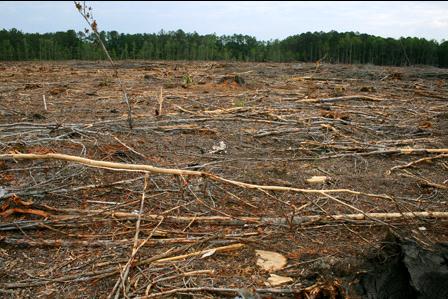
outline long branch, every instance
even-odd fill
[[[323,189],[319,190],[315,189],[304,189],[291,187],[281,186],[260,185],[247,183],[224,178],[214,174],[201,171],[185,170],[181,169],[163,168],[150,165],[121,163],[96,160],[75,156],[55,153],[43,154],[4,154],[0,155],[0,160],[10,159],[15,160],[43,160],[47,159],[54,160],[60,160],[78,163],[91,167],[123,171],[146,172],[165,174],[188,176],[198,176],[207,177],[215,181],[219,181],[244,188],[272,191],[287,191],[292,192],[314,194],[343,193],[347,193],[355,195],[362,195],[376,198],[391,199],[388,195],[373,194],[356,191],[348,189]]]

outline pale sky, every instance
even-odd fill
[[[448,1],[388,1],[344,1],[320,2],[282,1],[278,2],[270,1],[209,1],[156,1],[138,2],[126,1],[108,2],[86,1],[92,8],[100,30],[110,31],[115,30],[121,33],[155,33],[162,29],[167,31],[181,29],[186,32],[196,31],[200,34],[215,33],[219,35],[236,33],[254,36],[259,40],[282,39],[288,36],[309,31],[326,31],[335,30],[340,32],[351,31],[395,38],[403,36],[423,37],[427,39],[448,40]],[[66,1],[54,2],[47,1],[31,2],[0,1],[0,29],[16,28],[25,32],[34,33],[56,32],[71,29],[82,31],[85,26],[84,21],[75,8],[73,2]]]

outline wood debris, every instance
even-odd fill
[[[107,298],[152,298],[184,296],[236,297],[356,298],[356,275],[371,271],[362,264],[369,252],[378,252],[388,232],[414,240],[427,249],[448,240],[447,175],[448,167],[448,108],[446,100],[448,85],[442,83],[447,71],[423,66],[404,68],[304,63],[276,63],[119,61],[120,79],[126,86],[132,108],[132,131],[118,78],[110,75],[111,66],[105,62],[69,61],[65,62],[4,62],[0,64],[0,266],[0,293],[19,298],[49,296]]]

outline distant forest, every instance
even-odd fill
[[[314,62],[320,60],[333,63],[392,65],[396,66],[411,65],[430,65],[442,67],[448,67],[448,40],[440,43],[434,40],[428,40],[421,38],[405,38],[395,39],[351,32],[339,33],[335,31],[327,32],[309,32],[288,37],[282,40],[260,41],[251,36],[238,34],[218,36],[214,34],[202,35],[195,33],[187,33],[180,30],[168,32],[162,31],[156,34],[121,34],[116,31],[99,32],[113,59],[183,60],[217,60],[289,62],[296,61]],[[61,32],[41,34],[35,33],[24,33],[16,29],[7,30],[3,29],[0,33],[0,60],[6,61],[13,60],[92,60],[103,59],[104,55],[97,43],[93,34],[71,30]]]

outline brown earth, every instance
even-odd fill
[[[266,186],[280,186],[318,190],[348,189],[362,193],[335,192],[279,191],[251,189],[207,177],[183,176],[149,173],[138,240],[148,240],[137,252],[120,298],[152,295],[176,289],[166,296],[218,297],[235,296],[240,289],[257,289],[261,297],[358,296],[347,285],[363,272],[365,258],[380,249],[385,236],[391,233],[429,247],[436,243],[448,241],[447,216],[349,219],[338,220],[330,215],[367,213],[448,212],[448,71],[429,67],[396,68],[367,65],[320,65],[297,63],[165,62],[123,61],[118,63],[120,77],[127,86],[133,112],[134,127],[131,131],[127,124],[126,107],[118,84],[107,62],[0,63],[0,154],[21,153],[62,153],[97,160],[204,171],[231,180]],[[93,168],[78,164],[54,160],[15,160],[6,158],[0,162],[0,294],[14,298],[32,297],[105,298],[110,294],[132,251],[144,181],[142,173]],[[268,291],[266,284],[269,273],[257,266],[256,249],[279,252],[289,259],[287,266],[274,274],[293,278],[293,282]],[[206,257],[201,254],[163,263],[150,262],[148,258],[172,257],[233,244],[244,244]],[[327,176],[326,182],[311,184],[306,181],[313,176]],[[431,158],[403,168],[390,169],[422,158]],[[205,216],[222,216],[221,220],[206,220]],[[163,100],[161,112],[158,101],[161,87]],[[317,218],[299,219],[293,216],[322,216]],[[273,217],[276,221],[266,221],[255,217]],[[226,149],[218,149],[222,140]]]

